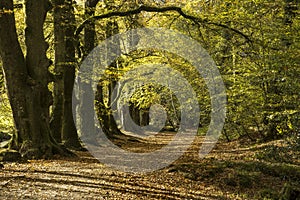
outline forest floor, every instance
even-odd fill
[[[284,191],[288,188],[300,188],[300,153],[288,150],[286,141],[279,140],[261,144],[245,143],[241,140],[230,142],[219,142],[207,157],[203,159],[198,159],[198,151],[203,139],[199,136],[185,154],[169,166],[160,170],[144,174],[132,173],[125,173],[111,168],[101,163],[87,152],[74,152],[79,156],[75,158],[63,158],[59,157],[49,160],[30,160],[26,162],[20,162],[4,163],[4,168],[0,169],[0,199],[109,199],[279,199],[280,195],[290,195],[287,199],[300,198],[299,191],[289,194]],[[146,144],[131,142],[123,143],[122,147],[134,151],[142,151],[146,149],[156,148],[165,144],[172,138],[172,133],[164,133],[156,138],[156,142]]]

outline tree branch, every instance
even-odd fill
[[[75,33],[75,38],[78,38],[79,35],[86,25],[87,25],[92,21],[93,21],[110,18],[111,17],[122,17],[141,13],[142,12],[157,12],[161,13],[163,12],[174,11],[178,13],[179,15],[196,23],[197,24],[201,23],[204,24],[212,25],[224,28],[234,32],[239,35],[240,35],[244,38],[249,42],[251,42],[251,38],[242,32],[234,28],[221,23],[211,22],[210,21],[206,19],[202,19],[191,15],[186,14],[182,9],[182,8],[174,6],[162,7],[155,7],[143,5],[142,5],[137,8],[132,10],[124,11],[117,11],[91,17],[87,19],[81,24],[79,26],[76,30]]]
[[[206,22],[206,24],[211,25],[213,25],[228,29],[229,30],[236,33],[237,34],[238,34],[245,38],[248,42],[252,42],[249,36],[248,36],[242,32],[236,29],[231,27],[224,24],[212,22]]]
[[[122,17],[131,15],[138,14],[144,11],[145,12],[162,12],[175,11],[185,18],[193,21],[198,23],[204,21],[194,16],[193,16],[185,14],[180,7],[176,7],[172,6],[168,7],[154,7],[142,5],[136,9],[131,10],[127,11],[117,11],[108,13],[101,15],[91,17],[84,21],[77,29],[75,33],[76,38],[77,37],[87,24],[91,21],[99,20],[117,16]]]

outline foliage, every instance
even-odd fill
[[[6,93],[4,77],[2,69],[1,62],[0,65],[0,104],[0,132],[3,131],[12,131],[13,127],[13,122],[12,113],[8,98]]]
[[[300,84],[298,79],[300,71],[298,66],[300,61],[299,55],[299,14],[299,10],[295,1],[288,2],[280,0],[271,2],[267,1],[256,1],[248,0],[246,1],[216,1],[208,4],[203,2],[198,4],[201,10],[189,11],[194,14],[210,22],[211,23],[200,25],[200,32],[194,32],[193,36],[201,35],[199,39],[209,51],[216,61],[223,76],[224,81],[227,87],[228,103],[228,116],[224,131],[225,135],[228,139],[239,136],[246,135],[252,140],[258,136],[264,139],[270,139],[293,134],[299,132],[299,98]],[[293,14],[287,16],[287,10],[288,6],[292,7]],[[223,24],[230,28],[219,27],[215,24]],[[242,34],[239,34],[231,29],[239,30]],[[289,23],[286,22],[288,17]]]
[[[258,139],[268,140],[283,137],[288,137],[299,134],[300,120],[300,84],[299,80],[300,48],[299,32],[300,28],[299,5],[296,0],[277,0],[273,1],[255,0],[240,1],[236,0],[190,1],[150,1],[143,1],[143,5],[160,7],[169,6],[177,6],[186,14],[199,21],[193,21],[181,16],[180,13],[170,11],[154,13],[143,12],[139,14],[122,17],[114,17],[96,21],[96,28],[98,43],[107,37],[108,22],[117,23],[119,32],[138,27],[167,27],[187,35],[200,42],[213,58],[218,66],[226,86],[228,99],[226,124],[223,133],[228,140],[245,136],[254,141]],[[120,68],[108,68],[107,73],[107,78],[103,83],[107,87],[112,82],[118,81],[125,73],[137,66],[149,63],[164,63],[181,73],[191,84],[197,95],[201,111],[200,125],[208,126],[210,119],[210,98],[204,82],[200,75],[193,70],[193,66],[180,57],[167,52],[151,51],[138,51],[120,58]],[[164,105],[171,120],[178,122],[179,110],[184,105],[179,105],[172,92],[165,88],[158,85],[147,85],[135,92],[129,99],[137,109],[148,109],[152,104],[160,103]],[[101,1],[97,6],[96,15],[117,11],[122,12],[138,8],[139,4],[137,1]],[[3,128],[12,126],[11,113],[3,85],[3,77],[0,73],[1,113],[1,122]],[[45,34],[50,47],[47,55],[53,58],[54,54],[53,46],[52,17],[50,11],[45,24]],[[24,51],[24,22],[22,9],[15,9],[15,13],[19,40]],[[78,26],[87,18],[81,5],[75,5],[76,22]],[[83,34],[79,34],[79,44],[84,44]],[[274,149],[266,152],[272,154],[278,151]],[[79,64],[82,58],[77,58]],[[138,75],[132,78],[137,79]]]
[[[200,42],[209,52],[218,66],[227,89],[228,102],[227,109],[228,109],[226,122],[223,134],[228,140],[245,136],[254,141],[258,139],[268,140],[286,136],[290,136],[299,132],[300,103],[299,98],[300,84],[299,79],[300,71],[298,67],[300,63],[299,52],[299,9],[296,1],[277,0],[272,2],[260,0],[232,1],[172,1],[160,2],[159,6],[166,6],[175,5],[182,8],[184,12],[195,19],[199,19],[199,23],[182,17],[177,12],[149,13],[142,13],[137,16],[127,17],[117,17],[111,18],[118,22],[119,31],[122,32],[134,27],[149,26],[167,27],[183,33]],[[135,66],[147,63],[166,63],[181,73],[192,85],[197,94],[201,109],[201,124],[208,125],[210,110],[210,97],[203,81],[187,62],[177,56],[162,52],[138,52],[139,56],[124,56],[121,62],[122,67],[109,72],[110,76],[118,80],[128,70]],[[146,108],[160,99],[160,95],[152,90],[138,90],[132,98],[132,100],[138,109]],[[97,10],[98,14],[121,10],[128,10],[128,6],[135,9],[137,5],[118,1],[115,6],[102,3]],[[105,39],[105,20],[99,20],[97,27],[98,38]],[[145,5],[155,5],[148,0]],[[176,105],[176,111],[181,107]]]

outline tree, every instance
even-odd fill
[[[297,132],[299,113],[299,105],[296,93],[298,93],[300,84],[297,77],[299,76],[299,56],[299,38],[298,40],[299,18],[296,14],[299,6],[296,1],[277,0],[272,2],[247,0],[245,1],[214,1],[214,3],[205,3],[201,4],[201,11],[198,17],[209,19],[212,23],[201,26],[201,42],[205,43],[207,48],[218,64],[227,88],[228,100],[228,107],[227,122],[225,125],[224,132],[226,136],[235,137],[246,136],[253,140],[258,138],[267,139],[272,139],[285,136],[289,136]],[[221,27],[213,26],[217,23],[221,23],[243,32],[246,37],[242,37]]]
[[[13,0],[2,0],[0,3],[0,54],[2,59],[8,92],[9,97],[19,141],[19,149],[22,155],[26,157],[33,158],[48,157],[56,153],[67,155],[67,150],[57,144],[57,142],[52,137],[49,125],[49,106],[51,95],[48,89],[49,77],[48,67],[51,65],[51,61],[47,58],[46,53],[49,45],[45,41],[44,32],[43,27],[47,13],[51,8],[51,3],[47,0],[38,1],[32,0],[25,0],[25,21],[26,25],[25,32],[26,53],[23,53],[20,45],[16,31],[16,25],[14,15],[13,4]]]
[[[74,35],[75,27],[76,25],[73,5],[73,1],[66,0],[57,1],[53,1],[54,5],[54,11],[53,15],[54,19],[54,28],[55,68],[55,73],[56,73],[54,81],[54,102],[51,123],[52,132],[58,142],[62,141],[67,148],[80,149],[81,145],[79,141],[75,124],[73,119],[72,108],[72,92],[75,79],[75,71],[77,64],[75,56]]]
[[[77,125],[81,127],[80,130],[90,130],[86,133],[85,133],[86,139],[85,143],[86,142],[90,143],[94,143],[96,142],[95,135],[93,134],[96,130],[92,127],[94,127],[94,122],[88,119],[95,119],[95,115],[94,112],[90,112],[87,110],[93,110],[94,105],[94,101],[89,100],[89,98],[85,95],[83,95],[83,97],[80,102],[78,102],[77,108],[79,112],[80,113],[81,113],[80,117],[77,117]],[[84,40],[83,38],[84,43],[83,45],[82,60],[84,60],[89,53],[94,49],[97,39],[96,35],[95,24],[94,22],[89,22],[85,28],[84,31]],[[99,0],[87,0],[84,5],[84,17],[87,18],[94,16],[97,4],[98,4]],[[84,91],[88,90],[92,92],[92,87],[90,82],[84,82],[84,80],[82,80],[78,79],[77,81],[82,84],[82,88],[79,88]],[[79,57],[81,57],[81,53],[79,50],[80,54]],[[83,134],[84,133],[79,133],[79,134]]]

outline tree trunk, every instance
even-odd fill
[[[105,101],[104,96],[104,92],[103,88],[106,86],[101,85],[104,83],[100,82],[97,86],[96,99],[98,103],[97,106],[98,111],[98,115],[101,127],[103,131],[107,136],[109,138],[115,138],[116,135],[123,135],[123,133],[119,130],[115,121],[113,118],[111,111],[111,108],[106,106],[104,102]]]
[[[64,68],[64,73],[63,77],[64,83],[64,88],[63,115],[62,136],[65,146],[70,148],[77,149],[81,149],[82,147],[79,141],[76,127],[74,122],[72,110],[72,95],[75,78],[75,68],[76,64],[75,53],[74,38],[75,26],[75,18],[74,9],[72,4],[73,0],[65,0],[66,12],[66,17],[65,21],[66,25],[65,33],[66,39],[65,44],[66,42],[66,53],[65,51],[66,59],[66,64]]]
[[[86,57],[95,47],[96,38],[95,23],[92,21],[90,21],[87,25],[84,30],[84,57]],[[94,16],[95,12],[95,8],[99,1],[100,0],[87,0],[85,4],[85,12],[86,18],[88,18]]]
[[[93,112],[87,112],[87,110],[94,110],[94,101],[90,101],[88,97],[86,95],[82,95],[81,103],[80,101],[79,104],[79,113],[83,114],[78,118],[80,119],[79,126],[81,126],[80,130],[89,130],[85,133],[80,133],[85,135],[85,142],[92,144],[96,142],[96,138],[94,134],[92,133],[95,133],[94,127],[95,129],[94,121],[89,119],[95,119],[95,113]],[[95,23],[91,21],[85,28],[84,31],[84,42],[83,55],[83,59],[93,50],[95,46],[96,38]],[[93,16],[95,12],[95,8],[99,0],[87,0],[85,4],[85,12],[86,18]],[[92,87],[90,82],[86,82],[85,80],[77,80],[80,82],[82,81],[82,84],[81,82],[83,88],[80,88],[80,91],[92,91]]]
[[[130,115],[134,123],[139,126],[141,125],[140,122],[140,110],[136,107],[135,106],[132,102],[130,105]]]
[[[49,73],[48,69],[50,62],[46,55],[46,51],[48,46],[44,39],[43,26],[46,15],[50,5],[48,1],[44,0],[43,1],[29,0],[25,0],[26,26],[25,33],[26,55],[25,59],[18,41],[13,10],[13,0],[0,0],[0,11],[5,9],[9,11],[0,14],[0,52],[3,64],[11,107],[12,107],[15,124],[17,130],[18,138],[21,138],[22,143],[19,150],[23,156],[30,158],[46,158],[50,156],[54,153],[58,153],[67,155],[67,151],[60,147],[51,137],[49,123],[49,108],[50,94],[48,88]]]
[[[3,69],[5,77],[8,94],[13,113],[15,125],[18,135],[23,137],[19,137],[21,142],[29,139],[30,131],[28,114],[26,102],[26,94],[30,91],[30,87],[27,85],[27,81],[28,77],[27,72],[24,56],[18,41],[15,24],[15,20],[13,12],[13,0],[4,0],[0,2],[0,12],[1,10],[0,18],[0,52],[2,60],[3,65]],[[7,13],[2,13],[4,11]]]
[[[142,126],[146,126],[149,125],[150,120],[149,113],[149,109],[143,109],[141,111],[140,109],[141,119],[140,125]]]
[[[50,123],[52,134],[54,138],[58,143],[62,143],[62,131],[63,109],[63,101],[64,97],[63,93],[64,89],[64,83],[63,79],[65,59],[65,28],[64,30],[65,24],[65,20],[66,10],[64,6],[64,0],[57,0],[53,1],[54,5],[53,17],[54,25],[54,39],[55,61],[54,63],[55,67],[55,77],[54,81],[53,102],[52,113]]]
[[[54,15],[55,58],[55,69],[56,77],[54,83],[54,102],[51,121],[51,130],[57,142],[63,142],[66,147],[74,149],[82,149],[81,145],[79,141],[77,132],[73,118],[72,109],[72,94],[75,77],[75,70],[76,62],[75,58],[74,37],[73,35],[75,30],[75,18],[72,1],[68,0],[56,0],[54,3]]]
[[[110,75],[109,79],[108,90],[108,102],[109,108],[104,108],[108,110],[107,111],[103,113],[106,114],[107,121],[108,122],[103,125],[106,125],[105,129],[109,130],[106,134],[112,137],[115,135],[123,135],[123,134],[118,127],[116,122],[114,119],[112,112],[113,112],[111,108],[112,107],[111,96],[113,91],[116,86],[118,87],[116,83],[116,78]],[[113,22],[109,21],[106,26],[106,38],[108,38],[118,33],[119,31],[118,23],[114,20]],[[114,41],[110,44],[115,44],[110,46],[109,47],[108,52],[115,51],[120,51],[120,41]],[[113,68],[118,69],[118,65],[117,61],[114,61],[109,67]],[[118,55],[120,53],[118,52],[114,52]]]

